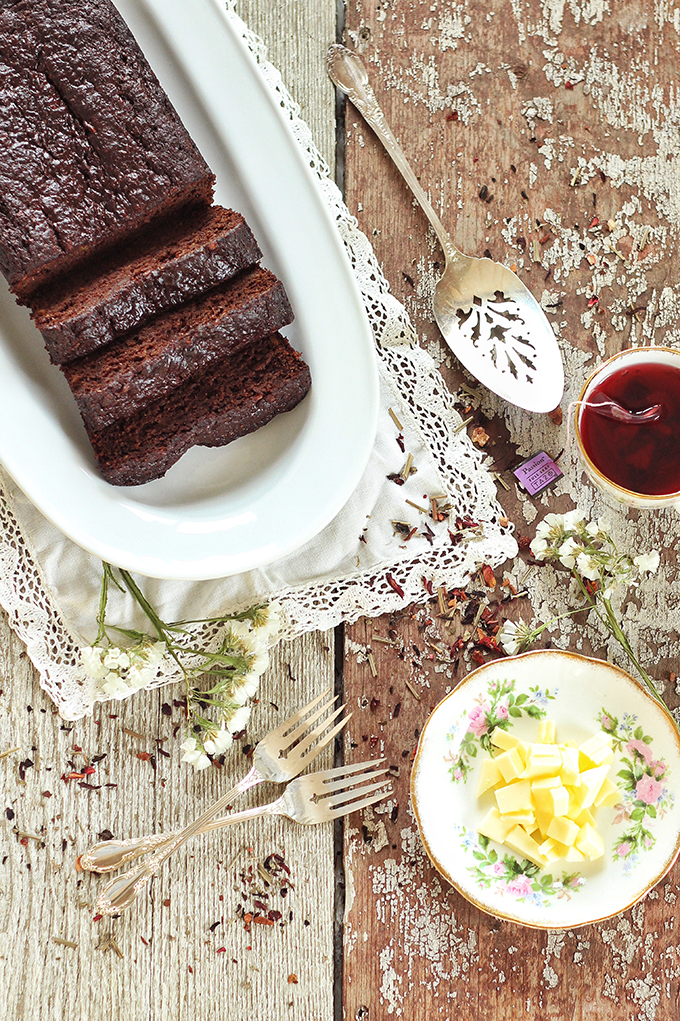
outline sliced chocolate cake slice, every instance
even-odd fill
[[[3,0],[0,11],[0,268],[20,300],[53,275],[62,273],[93,252],[128,237],[155,218],[192,203],[210,203],[215,179],[111,0]]]
[[[261,427],[279,414],[291,410],[304,398],[311,385],[310,368],[279,333],[262,343],[248,346],[203,374],[178,388],[166,398],[150,405],[133,417],[100,431],[88,431],[102,475],[113,485],[129,486],[142,484],[162,476],[193,445],[222,446]]]
[[[261,259],[261,251],[243,217],[232,210],[217,206],[200,206],[185,210],[102,256],[33,293],[28,299],[34,321],[41,332],[52,361],[60,364],[89,353],[143,324],[165,310],[170,309],[226,281]]]
[[[270,271],[256,266],[246,271],[237,278],[170,312],[161,315],[143,327],[91,354],[62,366],[87,427],[94,430],[102,429],[120,419],[130,418],[145,406],[159,399],[187,380],[245,345],[253,343],[292,322],[293,314],[282,284]]]

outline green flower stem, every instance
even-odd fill
[[[653,682],[634,654],[626,636],[617,621],[610,600],[602,596],[601,601],[604,606],[605,612],[604,616],[599,610],[597,595],[593,596],[587,589],[581,576],[576,570],[572,569],[572,574],[580,587],[590,606],[613,637],[618,641],[629,660],[638,672],[649,692],[658,703],[671,715],[665,701],[656,688]]]

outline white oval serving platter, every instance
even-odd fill
[[[372,333],[351,267],[316,178],[306,161],[283,111],[218,0],[118,0],[117,5],[217,178],[216,201],[243,211],[264,252],[263,262],[283,280],[297,318],[285,333],[310,365],[313,389],[297,409],[272,421],[268,426],[223,448],[193,447],[162,479],[133,489],[112,487],[101,479],[74,401],[58,369],[52,365],[25,308],[18,308],[5,285],[0,288],[0,462],[39,510],[78,544],[110,563],[156,578],[208,579],[242,572],[277,560],[312,538],[339,512],[360,480],[374,442],[378,408],[378,384]]]

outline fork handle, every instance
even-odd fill
[[[130,906],[171,854],[190,839],[221,811],[227,807],[234,798],[260,783],[265,779],[254,766],[244,778],[188,826],[174,835],[151,856],[107,884],[102,891],[97,902],[97,912],[106,915],[117,914],[126,907]]]
[[[448,233],[441,222],[384,116],[369,82],[368,75],[363,63],[357,55],[340,43],[330,45],[327,56],[327,72],[333,83],[347,96],[376,134],[414,195],[435,231],[448,262],[456,261],[463,257],[454,246]]]
[[[100,873],[113,871],[128,862],[144,855],[169,842],[179,835],[181,830],[168,833],[157,833],[138,838],[104,841],[95,845],[82,855],[79,863],[82,870]],[[205,833],[266,814],[280,814],[283,803],[283,796],[275,801],[263,806],[258,806],[208,821],[196,832]]]

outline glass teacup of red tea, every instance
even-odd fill
[[[625,350],[601,365],[585,384],[575,411],[575,426],[578,449],[589,476],[600,489],[629,506],[638,507],[655,507],[680,503],[680,350],[661,347],[645,347]]]

